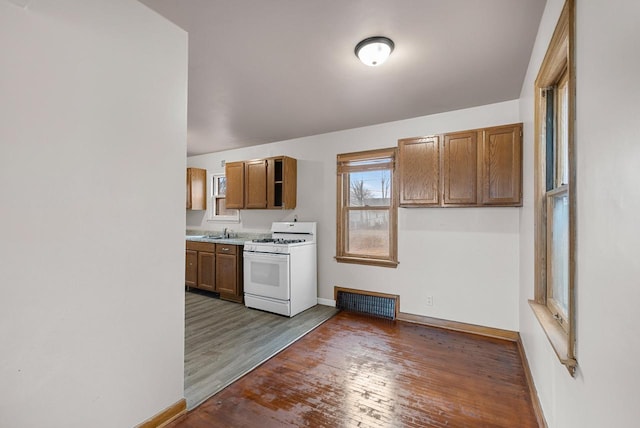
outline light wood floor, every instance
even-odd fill
[[[487,427],[524,428],[537,426],[521,360],[515,343],[397,321],[389,321],[341,312],[279,354],[170,425],[175,428],[222,427],[452,427]]]
[[[193,408],[269,358],[338,312],[335,308],[318,305],[291,318],[247,308],[241,304],[223,301],[198,292],[185,292],[185,394],[188,410]]]

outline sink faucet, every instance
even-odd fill
[[[228,235],[227,228],[225,227],[223,232],[223,236],[225,239],[229,237]]]

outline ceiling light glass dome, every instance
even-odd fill
[[[358,43],[355,49],[355,54],[365,65],[372,66],[379,66],[387,60],[394,48],[394,44],[392,40],[386,37],[378,36],[365,39]]]

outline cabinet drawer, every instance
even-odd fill
[[[233,254],[233,255],[237,254],[237,250],[238,246],[229,244],[216,244],[216,251],[217,253],[226,254]]]
[[[211,243],[202,242],[186,241],[186,249],[188,250],[192,250],[209,252],[214,253],[215,251],[215,244]]]

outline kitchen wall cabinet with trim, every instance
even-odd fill
[[[292,209],[296,207],[297,185],[297,160],[286,156],[278,156],[269,158],[235,162],[227,162],[225,166],[225,173],[227,182],[226,197],[226,207],[232,209]]]
[[[245,198],[244,208],[249,209],[267,209],[267,161],[263,159],[258,160],[246,161],[244,166],[245,176],[245,186],[244,190]]]
[[[194,288],[217,293],[221,299],[243,303],[243,282],[242,269],[243,265],[242,254],[242,246],[227,244],[220,244],[205,242],[186,241],[185,262],[185,285],[190,288]]]
[[[504,206],[522,206],[522,124],[507,126],[501,126],[483,129],[483,136],[480,154],[482,167],[481,198],[483,205]]]
[[[237,209],[244,208],[244,190],[245,186],[244,179],[244,162],[240,161],[241,162],[227,162],[225,165],[226,189],[225,198],[225,205],[227,209]]]
[[[398,165],[400,188],[400,207],[467,207],[490,206],[522,206],[522,124],[508,125],[450,133],[442,135],[402,139],[398,141],[399,152]]]
[[[193,210],[206,210],[207,199],[206,186],[206,170],[198,168],[187,168],[186,181],[186,209]]]
[[[440,137],[436,136],[398,140],[399,152],[398,156],[400,191],[400,206],[436,206],[440,204],[440,183],[439,179],[440,145]]]

